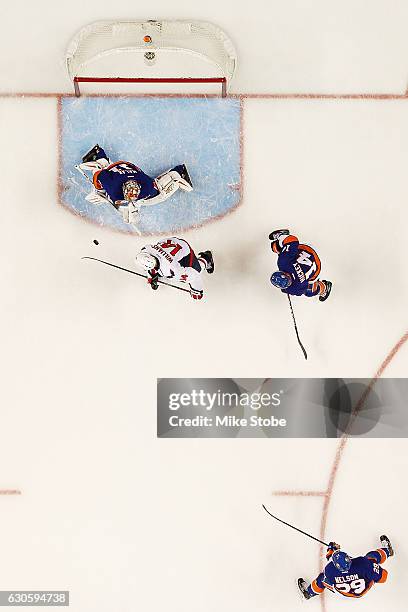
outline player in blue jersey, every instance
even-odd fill
[[[149,176],[133,163],[123,160],[112,162],[103,149],[97,143],[82,159],[82,163],[75,167],[87,177],[86,170],[92,174],[93,191],[85,198],[91,202],[97,204],[108,201],[121,213],[125,222],[137,225],[139,218],[139,211],[141,206],[149,206],[163,202],[175,193],[179,188],[185,191],[192,191],[193,187],[187,170],[184,164],[175,167],[155,178]]]
[[[271,243],[271,248],[278,256],[278,271],[273,273],[270,280],[273,286],[279,288],[282,292],[292,295],[311,297],[318,296],[320,301],[324,301],[329,297],[333,283],[327,280],[321,280],[318,278],[320,273],[321,267],[320,259],[313,248],[304,244],[300,244],[297,237],[289,233],[288,229],[273,231],[269,236]]]
[[[298,586],[305,599],[310,599],[322,593],[326,589],[346,597],[355,598],[363,597],[372,587],[376,583],[383,583],[387,580],[388,572],[380,566],[390,557],[394,555],[393,547],[387,535],[380,536],[381,548],[369,552],[364,556],[352,558],[345,552],[341,550],[339,545],[333,542],[329,544],[326,555],[328,562],[323,572],[309,585],[303,578],[298,578]]]

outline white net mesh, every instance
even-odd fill
[[[188,78],[195,79],[217,77],[225,77],[228,85],[232,78],[236,67],[236,54],[232,42],[221,29],[207,22],[169,21],[99,21],[85,27],[76,35],[69,45],[66,58],[69,77],[112,78]]]

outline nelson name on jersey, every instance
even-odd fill
[[[339,576],[335,577],[335,582],[338,584],[352,582],[355,580],[358,580],[359,578],[358,574],[352,574],[354,575],[349,575],[342,577],[344,576]]]

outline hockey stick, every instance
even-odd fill
[[[101,260],[96,258],[90,257],[84,256],[86,257],[82,257],[82,259],[87,259],[97,261],[109,266],[112,267],[119,269],[140,277],[147,279],[148,277],[142,274],[136,272],[117,265]],[[173,284],[168,283],[158,280],[158,283],[164,285],[189,293],[191,292],[187,289],[173,285]]]
[[[328,544],[321,540],[302,530],[282,520],[275,516],[266,508],[264,504],[262,504],[263,509],[273,518],[278,521],[284,524],[314,540],[327,547],[329,546]]]
[[[291,312],[295,330],[298,342],[300,346],[306,360],[308,359],[307,353],[300,339],[297,327],[297,325],[292,305],[291,301],[290,296],[288,293],[287,295],[289,302]]]
[[[81,167],[80,169],[80,165],[76,164],[75,163],[74,167],[87,181],[93,185],[93,183],[90,178],[85,172]]]
[[[94,187],[93,181],[90,178],[80,166],[81,165],[75,164],[74,167],[90,184]],[[116,208],[110,200],[101,193],[99,193],[100,197],[103,199],[117,210]],[[142,234],[138,227],[136,225],[132,224],[131,223],[132,226],[136,231],[139,236],[143,235]]]

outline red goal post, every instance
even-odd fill
[[[222,95],[226,96],[236,68],[237,60],[235,49],[230,39],[221,29],[210,23],[202,21],[128,21],[99,21],[82,28],[70,42],[66,55],[66,61],[69,78],[74,84],[76,97],[80,95],[79,83],[220,83],[222,87]]]

